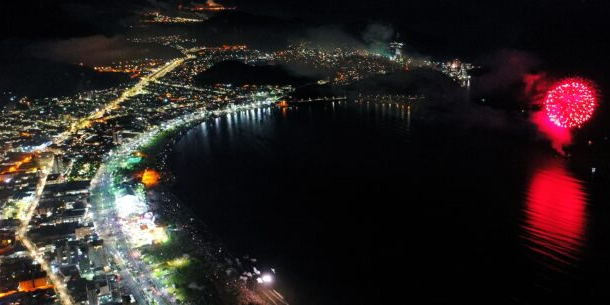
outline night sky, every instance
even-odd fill
[[[333,25],[358,38],[367,23],[381,23],[387,25],[414,51],[431,56],[450,57],[458,56],[472,60],[483,58],[502,49],[514,49],[527,52],[540,59],[543,66],[548,69],[565,70],[573,74],[583,71],[597,75],[595,69],[608,67],[604,56],[609,52],[607,44],[598,43],[607,33],[610,23],[606,15],[610,9],[605,1],[582,0],[540,1],[515,0],[511,1],[442,1],[438,0],[394,1],[387,0],[371,1],[324,1],[320,0],[304,1],[276,1],[272,0],[242,1],[231,1],[250,19],[277,18],[284,22],[298,23],[297,31],[305,29]],[[2,49],[11,56],[24,55],[7,49],[15,47],[15,42],[26,43],[100,35],[111,37],[124,34],[137,19],[137,15],[143,10],[153,8],[172,12],[181,1],[135,1],[37,0],[32,1],[2,1],[0,12],[0,33]]]

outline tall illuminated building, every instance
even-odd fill
[[[390,42],[388,49],[388,51],[389,55],[392,60],[400,60],[402,57],[403,53],[402,49],[405,43],[393,41],[395,42]]]

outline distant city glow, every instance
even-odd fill
[[[596,93],[589,81],[579,78],[566,78],[553,85],[547,92],[544,101],[544,107],[546,114],[552,123],[560,127],[567,128],[579,127],[591,118],[597,104]]]

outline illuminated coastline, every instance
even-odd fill
[[[191,300],[187,289],[181,289],[179,282],[184,280],[193,281],[192,275],[184,274],[185,280],[172,275],[179,274],[189,268],[194,268],[193,264],[210,270],[209,276],[220,276],[213,270],[222,269],[223,254],[216,251],[204,250],[198,255],[179,250],[169,256],[160,254],[159,249],[168,250],[166,245],[174,247],[182,244],[180,226],[190,225],[175,219],[169,221],[163,226],[156,223],[157,212],[151,208],[149,193],[159,182],[160,175],[156,170],[149,168],[151,163],[146,164],[147,169],[143,173],[131,166],[141,163],[144,158],[155,158],[148,152],[163,142],[180,134],[180,132],[215,116],[220,116],[272,105],[276,100],[261,102],[214,111],[200,111],[166,122],[135,139],[111,151],[92,182],[92,195],[95,213],[93,218],[96,227],[108,241],[113,241],[108,245],[110,253],[115,253],[115,262],[122,268],[131,269],[127,266],[139,266],[123,275],[130,277],[131,282],[149,283],[149,287],[144,287],[136,297],[161,304],[177,304]],[[263,292],[269,289],[266,284],[273,280],[270,274],[262,274],[250,280],[259,284],[254,290],[238,277],[229,277],[224,280],[231,285],[219,289],[237,290],[239,301],[256,302],[261,304],[286,303],[278,292],[272,289],[267,293]],[[125,187],[122,182],[139,173],[141,177],[135,187]],[[205,239],[205,236],[193,234],[192,238]],[[209,244],[209,240],[201,240],[194,243]],[[106,220],[116,217],[116,222]],[[159,215],[165,220],[165,215]]]

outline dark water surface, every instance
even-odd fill
[[[430,126],[417,119],[406,106],[369,104],[331,103],[300,106],[286,109],[272,108],[247,111],[212,120],[191,130],[177,143],[171,167],[178,179],[174,192],[194,210],[231,250],[239,254],[250,254],[260,260],[263,269],[276,268],[276,284],[293,305],[326,304],[606,304],[610,302],[610,280],[608,210],[608,190],[589,175],[576,175],[570,161],[556,157],[542,145],[513,135],[481,130]]]

